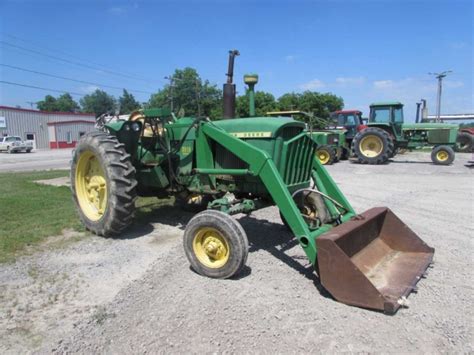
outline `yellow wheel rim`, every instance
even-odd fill
[[[328,163],[330,159],[330,156],[328,152],[324,150],[320,150],[316,152],[317,157],[321,164],[324,165]]]
[[[449,155],[446,151],[442,150],[441,150],[437,152],[436,156],[438,161],[439,161],[443,162],[448,160],[449,156]]]
[[[382,140],[378,137],[373,135],[370,135],[365,137],[360,141],[359,148],[360,150],[363,155],[369,158],[376,157],[382,152],[383,148],[383,144]]]
[[[76,168],[75,179],[75,185],[77,200],[82,211],[87,218],[92,221],[97,221],[104,215],[107,204],[107,184],[105,174],[100,162],[93,152],[87,151],[80,155]]]
[[[230,249],[227,241],[218,230],[210,227],[206,227],[200,229],[196,234],[193,241],[193,249],[196,256],[200,263],[201,263],[207,267],[215,269],[224,266],[228,261],[230,254]]]

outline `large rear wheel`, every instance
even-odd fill
[[[92,132],[82,137],[78,143],[73,155],[71,170],[71,190],[81,219],[87,229],[98,235],[105,236],[113,236],[118,234],[131,224],[135,210],[136,188],[135,169],[131,162],[130,155],[126,153],[124,146],[114,137],[108,135],[104,132]]]
[[[456,144],[456,149],[458,152],[469,153],[474,151],[474,136],[467,132],[459,132],[457,137]]]
[[[357,159],[358,162],[364,164],[385,164],[394,154],[395,149],[393,140],[385,130],[373,127],[369,127],[359,132],[354,138],[352,144],[352,150]]]

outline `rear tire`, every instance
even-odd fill
[[[455,158],[455,153],[453,149],[449,146],[445,146],[441,145],[442,146],[437,146],[432,150],[431,157],[433,164],[438,165],[448,165],[452,164]]]
[[[385,130],[373,127],[369,127],[358,133],[354,138],[352,144],[352,150],[359,163],[364,164],[371,164],[373,165],[386,163],[394,153],[395,149],[393,140]]]
[[[327,145],[323,145],[323,146],[318,147],[316,151],[316,157],[322,165],[332,165],[334,162],[336,158],[336,154],[334,148],[331,148],[333,147]]]
[[[470,134],[467,132],[459,132],[457,137],[456,144],[456,149],[458,152],[469,153],[474,151],[474,136]]]
[[[239,273],[245,265],[248,254],[248,240],[245,232],[240,224],[232,217],[222,212],[214,210],[206,210],[194,216],[187,225],[184,234],[183,244],[186,255],[193,269],[201,275],[209,277],[222,279],[229,278]]]
[[[135,209],[136,191],[137,182],[135,176],[135,169],[132,164],[130,155],[125,151],[124,146],[115,137],[103,132],[92,132],[81,137],[73,154],[71,169],[71,188],[76,206],[80,217],[86,228],[95,234],[108,237],[117,235],[132,223]]]

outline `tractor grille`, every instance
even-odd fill
[[[290,186],[298,184],[309,180],[311,175],[312,163],[316,148],[316,143],[305,133],[303,133],[286,142],[285,142],[283,146],[281,166],[280,167],[280,172],[286,185]]]
[[[220,168],[233,169],[248,169],[248,164],[246,163],[231,152],[218,143],[216,143],[215,156],[216,166]]]
[[[338,134],[329,134],[327,137],[327,143],[330,145],[336,145],[338,142]]]

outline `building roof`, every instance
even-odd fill
[[[86,113],[63,112],[52,112],[44,111],[29,109],[20,108],[5,106],[0,106],[0,109],[12,110],[14,111],[29,112],[43,114],[63,116],[67,115],[69,116],[73,115],[90,117],[95,119],[95,115],[94,114]]]

